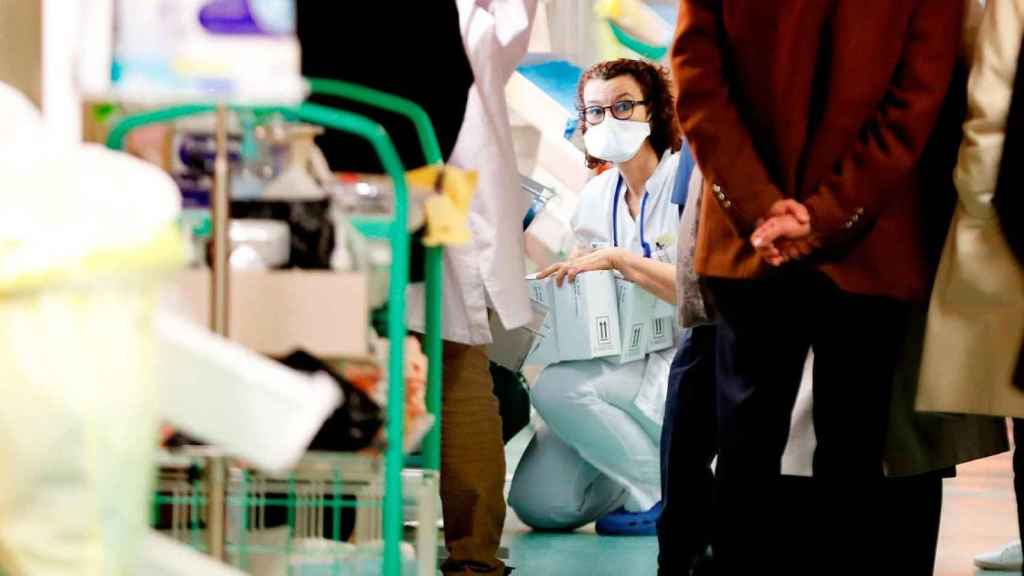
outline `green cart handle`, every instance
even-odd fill
[[[126,136],[133,130],[151,124],[168,122],[178,119],[216,111],[216,106],[204,104],[186,104],[172,106],[151,111],[144,112],[123,117],[113,126],[106,140],[107,147],[114,150],[124,150]],[[279,113],[291,120],[296,119],[296,109],[285,107],[230,107],[236,111],[252,111],[258,115],[274,113]]]
[[[409,118],[414,124],[424,155],[427,165],[440,164],[444,162],[435,130],[429,116],[421,106],[411,100],[357,84],[331,79],[307,78],[312,94],[336,97],[357,102],[392,112]]]
[[[443,247],[427,247],[425,256],[426,294],[424,347],[428,360],[427,397],[427,408],[435,420],[432,428],[423,441],[423,459],[424,469],[440,470],[443,361],[442,325],[443,317]],[[312,94],[334,97],[354,101],[398,114],[409,118],[415,126],[427,165],[440,164],[444,161],[434,127],[426,111],[418,104],[408,99],[357,84],[331,79],[307,78]]]
[[[623,46],[633,51],[647,59],[655,62],[660,61],[664,58],[668,51],[667,46],[657,46],[646,43],[632,36],[621,27],[609,19],[608,23],[613,34],[618,42]]]
[[[395,193],[394,219],[391,224],[390,237],[392,249],[391,277],[389,299],[392,312],[388,319],[388,337],[390,342],[387,425],[388,441],[385,457],[384,533],[385,547],[383,570],[385,576],[399,576],[401,572],[400,544],[402,539],[403,504],[401,474],[404,456],[403,452],[405,392],[404,380],[406,327],[405,322],[405,295],[409,274],[410,237],[408,230],[408,195],[404,169],[394,145],[383,127],[367,118],[353,113],[307,103],[295,108],[277,108],[245,109],[263,111],[279,111],[289,116],[360,136],[373,146],[386,172],[393,181]],[[195,105],[184,105],[127,117],[121,120],[112,130],[108,138],[108,147],[122,150],[125,137],[132,129],[147,125],[212,111],[213,106]]]

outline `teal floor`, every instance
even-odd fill
[[[656,575],[658,545],[655,538],[608,538],[584,530],[577,533],[553,535],[533,533],[510,525],[506,530],[504,541],[509,553],[509,565],[516,568],[515,576],[635,576]]]
[[[1008,453],[996,457],[960,466],[957,477],[946,481],[941,532],[934,576],[1000,576],[1019,573],[977,571],[971,562],[976,554],[997,549],[1018,536],[1010,457]],[[596,535],[591,525],[575,533],[557,535],[533,533],[520,522],[510,509],[503,544],[508,553],[509,564],[517,568],[514,576],[655,576],[658,545],[655,538],[609,538]],[[513,472],[532,434],[527,431],[511,441],[507,447],[508,469]],[[881,566],[877,574],[888,574]]]
[[[515,576],[655,576],[657,569],[658,541],[653,537],[629,537],[615,538],[596,535],[591,525],[573,533],[561,534],[535,533],[525,526],[510,508],[502,544],[508,551],[508,564],[516,568]],[[532,430],[528,429],[509,442],[506,448],[507,462],[510,477],[532,435]]]

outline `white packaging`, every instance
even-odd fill
[[[230,236],[232,248],[230,259],[231,268],[264,269],[285,267],[290,259],[290,227],[283,221],[254,219],[233,219],[230,224]]]
[[[676,319],[676,306],[659,298],[655,298],[653,317],[651,323],[650,337],[648,343],[648,353],[655,352],[672,348],[677,340],[678,331]]]
[[[207,0],[116,0],[116,24],[112,58],[114,90],[124,97],[153,102],[189,99],[198,101],[227,100],[252,104],[281,104],[298,103],[305,97],[306,87],[301,75],[300,45],[295,34],[295,3],[288,0],[237,1],[214,3]]]
[[[575,241],[569,220],[563,217],[552,205],[539,212],[524,233],[524,250],[529,260],[539,268],[544,268],[562,259],[567,255]]]
[[[539,279],[533,274],[527,278],[531,304],[545,307],[549,311],[544,318],[538,336],[534,341],[525,361],[525,363],[533,365],[546,365],[560,362],[557,333],[554,294],[554,282],[552,278]]]
[[[545,338],[544,327],[550,325],[548,318],[550,314],[550,308],[542,303],[530,300],[533,313],[533,320],[525,326],[512,330],[506,330],[498,315],[491,313],[489,319],[492,341],[488,348],[488,355],[491,361],[513,372],[519,372],[539,341]]]
[[[622,353],[608,359],[614,363],[623,364],[643,359],[649,350],[654,325],[653,316],[657,299],[650,293],[644,290],[635,284],[617,276],[615,279],[620,331],[622,342],[621,347]]]
[[[158,314],[154,326],[159,340],[157,367],[159,389],[157,405],[164,421],[202,440],[214,444],[264,470],[273,471],[287,470],[297,462],[325,420],[342,401],[341,392],[331,378],[323,374],[308,375],[295,371],[179,318],[166,314]]]
[[[596,271],[579,274],[573,282],[566,282],[560,287],[554,286],[555,320],[560,361],[582,360],[620,355],[621,344],[614,273],[607,271]]]
[[[675,317],[658,317],[650,319],[650,326],[647,353],[657,352],[668,349],[674,346],[676,338],[675,321]]]

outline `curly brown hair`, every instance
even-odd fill
[[[675,114],[675,100],[671,91],[668,71],[663,67],[645,61],[632,59],[616,59],[595,64],[583,73],[577,87],[577,105],[581,132],[585,135],[587,128],[583,110],[584,106],[583,96],[584,88],[589,81],[594,79],[607,80],[625,75],[631,76],[639,85],[648,104],[651,133],[649,140],[659,159],[666,150],[678,151],[681,144],[681,137]],[[594,168],[606,162],[586,154],[586,163],[588,168]]]

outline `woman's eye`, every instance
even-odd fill
[[[633,107],[633,103],[628,101],[621,101],[614,104],[614,112],[618,114],[627,114],[632,111]]]

